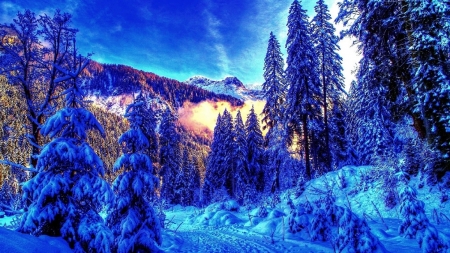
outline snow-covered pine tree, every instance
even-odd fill
[[[216,123],[214,130],[213,139],[210,147],[210,151],[208,155],[205,176],[205,180],[202,189],[201,193],[202,199],[202,204],[209,204],[212,200],[215,188],[220,185],[218,181],[217,174],[217,168],[219,164],[219,160],[221,153],[219,146],[222,138],[220,129],[222,126],[222,117],[220,113],[219,113],[217,118]]]
[[[435,170],[441,175],[450,170],[450,69],[450,49],[449,45],[450,37],[450,24],[448,19],[450,15],[450,6],[442,2],[433,0],[415,1],[406,1],[408,5],[406,13],[409,19],[408,40],[409,40],[411,60],[412,83],[417,95],[417,102],[414,106],[414,112],[421,117],[424,123],[425,135],[426,140],[442,153],[440,164],[436,164]]]
[[[232,117],[230,113],[225,109],[222,115],[219,114],[217,122],[214,131],[213,141],[211,145],[211,150],[209,154],[206,169],[205,182],[203,192],[204,203],[208,203],[212,201],[216,201],[230,196],[234,196],[233,190],[234,178],[233,167],[234,141]],[[227,196],[222,196],[224,191],[229,195]]]
[[[264,98],[267,100],[262,112],[263,116],[262,120],[264,129],[268,128],[269,132],[280,120],[282,116],[283,106],[286,90],[287,89],[284,77],[284,63],[279,42],[271,31],[264,63],[264,77],[265,81],[262,86],[264,93]]]
[[[158,139],[156,133],[157,122],[155,113],[152,108],[148,105],[143,93],[141,91],[135,99],[135,103],[143,102],[145,106],[142,106],[135,109],[141,111],[140,114],[142,115],[141,128],[144,134],[149,141],[149,145],[146,151],[147,155],[151,158],[153,164],[158,162]]]
[[[403,221],[399,228],[399,233],[407,238],[416,238],[423,252],[448,252],[445,250],[450,250],[450,243],[447,238],[438,231],[429,221],[425,213],[425,207],[424,202],[419,200],[417,197],[417,192],[415,189],[408,185],[408,180],[409,176],[403,171],[401,171],[396,174],[399,180],[400,184],[399,194],[401,202],[400,205],[400,212],[403,217]]]
[[[341,216],[338,217],[338,223],[339,231],[336,239],[334,245],[338,252],[357,252],[363,253],[382,252],[387,252],[386,250],[379,240],[371,233],[366,221],[358,217],[352,212],[347,208],[345,208]]]
[[[179,203],[184,206],[194,205],[195,203],[194,201],[197,199],[196,194],[198,194],[200,187],[200,176],[197,169],[195,167],[191,157],[188,152],[187,147],[183,151],[182,165],[180,173],[178,174],[174,185],[173,186],[175,189],[175,199],[179,200]]]
[[[315,51],[318,58],[318,72],[321,84],[322,92],[322,101],[324,128],[323,132],[324,140],[323,149],[324,153],[321,158],[326,170],[331,170],[333,161],[332,147],[334,138],[331,137],[331,125],[337,123],[333,123],[335,114],[329,113],[330,108],[336,109],[335,105],[341,101],[344,94],[344,86],[342,70],[342,59],[337,52],[340,49],[338,45],[339,38],[335,34],[335,29],[332,23],[330,22],[331,18],[328,7],[323,0],[318,0],[314,8],[316,13],[311,23],[312,27],[311,39],[315,47]]]
[[[332,168],[338,169],[346,165],[351,164],[351,158],[350,143],[347,136],[348,136],[347,131],[346,113],[344,105],[342,101],[334,101],[331,109],[330,116],[329,126],[330,142],[330,148],[332,159]]]
[[[158,184],[158,179],[153,174],[153,169],[151,161],[146,152],[150,144],[144,133],[143,122],[146,116],[143,109],[146,105],[142,99],[136,99],[133,104],[128,105],[125,114],[130,123],[130,129],[121,136],[118,141],[122,144],[123,150],[123,154],[116,161],[114,165],[114,171],[123,169],[123,173],[117,177],[113,184],[113,189],[116,195],[116,199],[109,212],[107,219],[107,223],[115,236],[113,252],[123,253],[134,252],[158,252],[159,250],[155,244],[161,244],[161,234],[160,221],[153,208],[145,198],[146,192],[153,192]]]
[[[247,147],[245,128],[240,111],[238,111],[234,121],[234,139],[235,143],[234,154],[233,153],[234,159],[234,198],[242,203],[245,195],[246,187],[250,179],[248,173]]]
[[[317,145],[317,143],[311,143],[312,130],[318,122],[317,118],[321,116],[320,108],[321,104],[318,98],[322,97],[320,90],[320,83],[317,71],[318,66],[316,53],[310,38],[310,32],[308,18],[305,11],[297,0],[295,0],[290,7],[287,26],[288,26],[288,35],[286,44],[288,56],[287,59],[286,78],[289,88],[286,99],[286,106],[285,113],[288,136],[287,140],[292,144],[295,134],[301,135],[301,145],[304,155],[303,159],[305,163],[305,176],[308,180],[311,179],[311,145]]]
[[[160,129],[160,162],[161,166],[160,175],[162,176],[161,195],[169,203],[175,204],[180,203],[175,200],[175,189],[173,186],[173,184],[176,180],[178,174],[181,170],[181,158],[182,154],[180,148],[180,136],[176,128],[175,122],[176,118],[171,111],[170,108],[166,108],[163,114]]]
[[[189,154],[186,154],[187,158],[182,162],[184,162],[183,167],[185,177],[184,182],[185,180],[186,190],[186,196],[185,205],[196,205],[196,202],[197,204],[199,199],[200,185],[200,174],[198,169],[196,168],[192,158]]]
[[[54,66],[66,76],[54,80],[58,82],[66,81],[67,88],[65,92],[65,107],[52,116],[42,125],[41,134],[52,139],[49,143],[45,145],[38,157],[37,164],[37,175],[23,185],[24,198],[31,201],[28,211],[24,213],[19,229],[20,232],[38,235],[62,236],[76,252],[109,252],[114,237],[98,213],[104,205],[109,205],[112,201],[114,196],[107,182],[101,178],[104,174],[104,168],[101,160],[86,141],[87,130],[97,130],[101,135],[105,134],[102,127],[91,112],[85,109],[86,103],[83,99],[83,93],[80,87],[81,81],[79,77],[89,60],[77,55],[74,48],[68,71],[60,66]]]
[[[247,151],[248,173],[250,177],[249,184],[253,185],[258,192],[263,192],[265,185],[264,179],[265,167],[263,154],[264,148],[263,150],[264,141],[260,127],[259,121],[253,106],[252,107],[247,117],[245,124]]]
[[[393,145],[393,131],[394,127],[389,110],[386,106],[385,99],[384,100],[386,90],[381,87],[372,85],[376,83],[366,79],[365,74],[370,67],[366,64],[366,60],[363,58],[360,63],[360,67],[366,70],[359,70],[359,77],[360,81],[356,82],[350,91],[348,105],[348,110],[352,110],[351,121],[347,124],[352,125],[352,131],[349,132],[353,147],[355,147],[359,164],[369,164],[373,163],[375,158],[380,157],[384,157],[390,153],[390,149]]]

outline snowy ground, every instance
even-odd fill
[[[378,238],[388,251],[397,253],[402,252],[414,253],[422,252],[415,239],[406,239],[398,235],[398,228],[401,222],[398,205],[390,209],[386,208],[382,200],[383,193],[380,180],[370,167],[357,167],[349,166],[337,171],[328,173],[326,176],[315,179],[307,183],[305,192],[298,198],[293,197],[292,191],[286,191],[280,195],[281,201],[272,208],[268,208],[268,215],[264,218],[258,218],[258,208],[251,208],[239,207],[234,202],[216,203],[204,208],[174,206],[166,211],[166,228],[163,232],[163,243],[160,248],[166,252],[280,252],[334,252],[330,242],[311,242],[308,229],[304,229],[300,233],[292,234],[288,232],[288,221],[287,216],[290,210],[287,204],[287,195],[292,197],[294,204],[319,202],[325,191],[332,190],[336,197],[336,203],[341,206],[349,207],[360,217],[365,217],[374,235]],[[54,238],[46,236],[36,237],[25,235],[9,230],[14,222],[12,217],[0,218],[0,252],[71,252],[66,242],[60,238]],[[437,186],[431,188],[426,186],[418,190],[420,200],[424,201],[427,217],[440,231],[448,236],[450,232],[450,201],[441,202],[442,193]],[[413,178],[409,183],[415,186],[419,183],[417,178]],[[342,187],[340,178],[344,179],[346,187]]]

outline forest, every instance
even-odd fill
[[[168,78],[119,64],[103,64],[91,60],[92,55],[80,55],[77,46],[77,29],[72,26],[72,16],[57,9],[52,15],[37,15],[29,10],[20,11],[12,22],[0,26],[0,218],[11,217],[8,229],[29,235],[60,237],[75,252],[184,252],[181,241],[200,252],[200,237],[215,235],[223,241],[232,233],[239,233],[241,239],[249,233],[261,234],[267,244],[258,242],[255,235],[242,244],[251,247],[265,246],[268,252],[287,252],[285,247],[302,251],[299,241],[311,241],[312,252],[387,252],[401,250],[414,238],[414,247],[424,252],[450,252],[448,193],[450,179],[450,4],[434,0],[414,1],[345,0],[339,3],[339,14],[334,21],[324,0],[318,0],[314,8],[315,16],[309,17],[299,1],[294,0],[287,15],[286,57],[282,54],[280,40],[271,32],[267,42],[262,89],[265,105],[260,115],[252,108],[247,115],[225,109],[219,114],[211,138],[190,131],[178,121],[178,111],[186,103],[225,102],[238,109],[247,102],[228,95],[218,94]],[[351,37],[361,57],[349,90],[345,89],[342,63],[338,43],[344,37]],[[95,104],[96,100],[118,96],[119,104],[112,103],[105,107]],[[345,28],[338,36],[335,23],[343,24]],[[221,229],[206,236],[207,226]],[[118,114],[114,107],[121,107],[124,114]],[[383,231],[372,228],[384,224]],[[202,239],[202,244],[207,244],[209,236]]]

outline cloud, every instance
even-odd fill
[[[1,14],[0,15],[0,23],[11,23],[17,16],[18,11],[19,11],[23,12],[23,8],[19,5],[15,4],[11,2],[1,2],[0,5]]]
[[[254,101],[246,101],[243,106],[232,106],[228,101],[221,101],[217,102],[208,100],[196,104],[196,103],[185,102],[182,107],[178,110],[179,117],[179,121],[183,126],[199,135],[203,135],[211,139],[217,119],[219,113],[222,114],[226,108],[231,113],[233,117],[236,117],[237,112],[240,110],[244,123],[253,105],[256,115],[257,113],[259,119],[261,119],[260,115],[265,104],[265,101],[260,100]]]
[[[210,11],[211,5],[210,1],[206,1],[206,7],[203,12],[203,13],[206,18],[206,28],[208,35],[212,38],[213,46],[212,46],[214,50],[217,54],[217,64],[221,72],[219,77],[228,76],[230,68],[230,61],[227,52],[226,48],[223,43],[223,37],[220,31],[221,21]]]

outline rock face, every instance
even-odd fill
[[[263,95],[260,90],[253,90],[246,88],[244,84],[236,77],[227,77],[222,80],[212,80],[206,77],[200,76],[195,76],[185,81],[185,83],[219,94],[227,95],[243,100],[258,100],[262,99]]]

